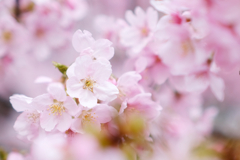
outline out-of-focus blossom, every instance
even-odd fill
[[[73,36],[73,37],[72,41],[74,49],[78,52],[80,52],[80,55],[90,55],[93,59],[104,58],[108,60],[112,58],[114,54],[114,50],[112,46],[111,48],[112,43],[109,40],[105,39],[100,39],[96,41],[93,38],[91,33],[87,31],[85,31],[77,30]]]
[[[128,72],[124,74],[120,77],[119,78],[117,82],[117,86],[119,90],[120,94],[120,98],[129,98],[134,96],[138,94],[143,92],[143,88],[138,84],[138,82],[141,78],[141,75],[135,72]]]
[[[29,48],[29,47],[26,42],[28,42],[28,34],[26,30],[20,25],[15,21],[15,19],[6,13],[5,14],[3,13],[0,18],[0,58],[1,58],[5,55],[10,55],[14,58],[14,54],[23,54],[27,52]]]
[[[146,12],[146,13],[139,7],[138,6],[135,10],[135,14],[131,11],[127,11],[126,14],[126,20],[128,21],[129,25],[129,26],[123,28],[121,32],[120,39],[121,37],[121,42],[124,46],[132,48],[130,54],[133,55],[140,52],[148,43],[151,39],[156,28],[158,20],[158,15],[156,11],[152,8],[148,8]]]
[[[72,125],[71,129],[76,132],[83,133],[85,129],[91,126],[92,126],[98,129],[99,131],[101,128],[101,124],[109,122],[113,117],[117,115],[117,111],[112,107],[105,104],[100,104],[90,109],[88,108],[82,107],[82,110],[75,116],[75,120]]]
[[[24,160],[24,159],[23,155],[22,155],[17,152],[11,152],[8,156],[7,160]]]
[[[63,46],[66,42],[67,34],[61,27],[58,23],[57,15],[54,13],[49,12],[51,13],[45,12],[44,10],[36,13],[27,17],[25,21],[26,21],[26,27],[29,31],[31,36],[30,37],[30,42],[32,47],[31,52],[40,60],[44,60],[48,58],[51,54],[53,50]]]
[[[124,113],[127,117],[128,114],[139,114],[139,116],[142,116],[148,120],[152,120],[157,117],[160,112],[158,111],[162,108],[158,104],[151,100],[151,94],[149,93],[141,93],[143,94],[139,94],[128,100],[123,102],[119,112],[120,114]]]

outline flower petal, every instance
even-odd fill
[[[104,82],[100,84],[96,84],[98,85],[94,86],[93,91],[96,95],[98,99],[105,101],[110,101],[114,100],[117,96],[118,93],[119,95],[119,91],[117,87],[111,83],[107,81]]]

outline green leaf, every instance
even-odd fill
[[[60,63],[54,62],[55,61],[52,62],[55,67],[58,68],[59,71],[65,76],[66,76],[66,72],[68,68],[69,67]]]

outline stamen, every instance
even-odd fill
[[[12,38],[12,33],[8,31],[6,31],[2,33],[2,36],[5,42],[9,42]]]
[[[36,113],[38,112],[34,113],[27,113],[28,120],[33,123],[35,123],[39,120],[40,114],[41,113]]]
[[[51,112],[54,116],[57,115],[57,116],[60,115],[61,116],[63,111],[64,113],[65,111],[65,107],[63,106],[63,102],[58,102],[58,101],[54,99],[53,103],[54,102],[52,105],[51,104],[47,110],[50,111],[49,115],[51,115]]]
[[[80,81],[84,83],[83,89],[87,89],[92,92],[93,92],[93,87],[96,82],[97,81],[92,80],[90,78],[84,79],[83,79]]]
[[[145,27],[141,29],[142,36],[147,37],[149,33],[149,32],[148,28]]]
[[[79,118],[82,118],[82,123],[84,124],[88,123],[92,123],[92,122],[96,121],[95,113],[91,114],[93,113],[87,111],[83,111],[81,115],[80,114]]]

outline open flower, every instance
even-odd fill
[[[157,11],[150,7],[147,9],[146,13],[139,7],[138,6],[135,10],[135,16],[132,11],[127,11],[126,14],[126,18],[130,25],[125,27],[120,34],[121,43],[125,46],[131,48],[133,53],[135,54],[140,52],[150,41],[156,28],[158,20],[158,16]]]
[[[67,92],[71,97],[75,97],[79,99],[81,105],[91,108],[97,105],[97,99],[104,101],[110,101],[116,98],[119,92],[116,86],[112,84],[112,83],[108,81],[112,72],[111,66],[107,60],[101,58],[101,62],[99,61],[92,60],[91,56],[87,55],[83,56],[80,56],[72,66],[70,66],[67,72],[67,75],[69,79],[67,81]]]
[[[151,94],[149,93],[141,93],[123,102],[120,109],[119,114],[123,114],[124,113],[125,115],[132,114],[138,114],[141,116],[142,116],[148,120],[152,120],[158,116],[160,112],[159,111],[161,108],[161,106],[154,102],[151,98]]]
[[[40,118],[40,123],[41,127],[47,131],[51,131],[55,128],[62,132],[63,132],[69,129],[71,125],[72,121],[72,116],[74,116],[77,112],[79,108],[78,108],[76,103],[75,102],[71,97],[67,96],[65,91],[63,85],[59,83],[53,83],[48,86],[48,93],[46,94],[41,95],[35,98],[34,101],[36,104],[42,111]]]
[[[93,59],[104,58],[108,60],[112,58],[114,54],[114,48],[110,46],[113,44],[109,40],[105,39],[94,40],[91,33],[85,30],[82,32],[81,30],[77,30],[74,34],[72,39],[72,43],[74,48],[77,52],[80,52],[80,55],[90,55]]]
[[[101,123],[106,123],[110,121],[117,113],[116,109],[112,107],[105,104],[99,104],[94,107],[90,109],[85,107],[82,107],[82,109],[77,115],[75,118],[75,120],[71,128],[73,131],[81,133],[83,132],[85,128],[90,126],[95,127],[100,130],[101,128]]]
[[[10,101],[14,109],[19,112],[23,112],[23,113],[19,115],[14,125],[14,129],[18,132],[18,136],[21,138],[26,138],[29,140],[31,140],[35,138],[39,135],[40,129],[40,121],[39,123],[40,117],[40,112],[36,110],[38,109],[32,104],[33,100],[32,98],[21,95],[14,95],[10,97]]]

